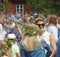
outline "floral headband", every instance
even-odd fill
[[[22,28],[25,33],[25,35],[29,35],[29,36],[37,35],[39,33],[39,29],[38,26],[35,25],[35,26],[31,24],[31,25],[28,26],[24,26]],[[32,25],[32,26],[31,25]]]
[[[34,22],[35,24],[39,21],[45,22],[45,19],[39,18],[35,19]]]

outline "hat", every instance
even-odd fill
[[[16,38],[15,34],[11,33],[13,34],[8,34],[7,39],[13,39],[11,40],[15,39],[16,39]]]

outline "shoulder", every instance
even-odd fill
[[[57,27],[55,26],[48,26],[48,28],[53,29],[57,29]]]
[[[16,43],[12,45],[12,48],[16,48],[14,49],[19,48],[17,44],[18,43]]]
[[[58,31],[57,27],[53,26],[49,26],[47,29],[48,32],[54,32]]]
[[[45,31],[44,35],[43,33],[43,38],[48,39],[49,39],[50,33],[51,32]]]
[[[49,35],[51,33],[47,31],[44,31],[46,32],[42,35],[44,36],[45,35]]]

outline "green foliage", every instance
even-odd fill
[[[11,4],[10,0],[3,0],[3,4],[5,5],[5,13],[9,13],[11,10]]]
[[[50,14],[55,13],[55,12],[54,8],[47,8],[43,10],[45,11],[41,12],[45,14]]]
[[[38,21],[46,22],[45,21],[45,19],[43,18],[36,18],[34,21],[34,22],[36,25]]]
[[[52,8],[54,5],[54,0],[44,0],[46,1],[45,6],[47,8]]]
[[[4,56],[3,55],[7,53],[5,52],[9,49],[8,48],[12,46],[12,42],[9,40],[7,40],[2,48],[0,48],[0,56]]]
[[[39,12],[39,11],[42,12],[40,11],[44,8],[45,2],[45,0],[27,0],[27,2],[30,9],[31,7],[34,11]]]
[[[9,2],[9,0],[3,0],[4,5],[5,4],[8,4]]]
[[[32,10],[35,12],[47,14],[60,14],[60,0],[27,0],[28,8],[34,9]]]
[[[33,29],[29,29],[27,26],[23,26],[22,28],[24,32],[25,35],[34,36],[32,35],[37,35],[39,32],[39,28],[37,26]]]

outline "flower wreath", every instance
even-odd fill
[[[10,40],[6,40],[4,45],[1,49],[0,47],[0,56],[2,56],[6,55],[6,50],[7,52],[8,48],[12,46],[12,42]]]
[[[39,29],[37,25],[33,24],[28,24],[27,26],[23,26],[22,28],[24,32],[25,35],[34,36],[32,35],[37,35],[39,33]]]

